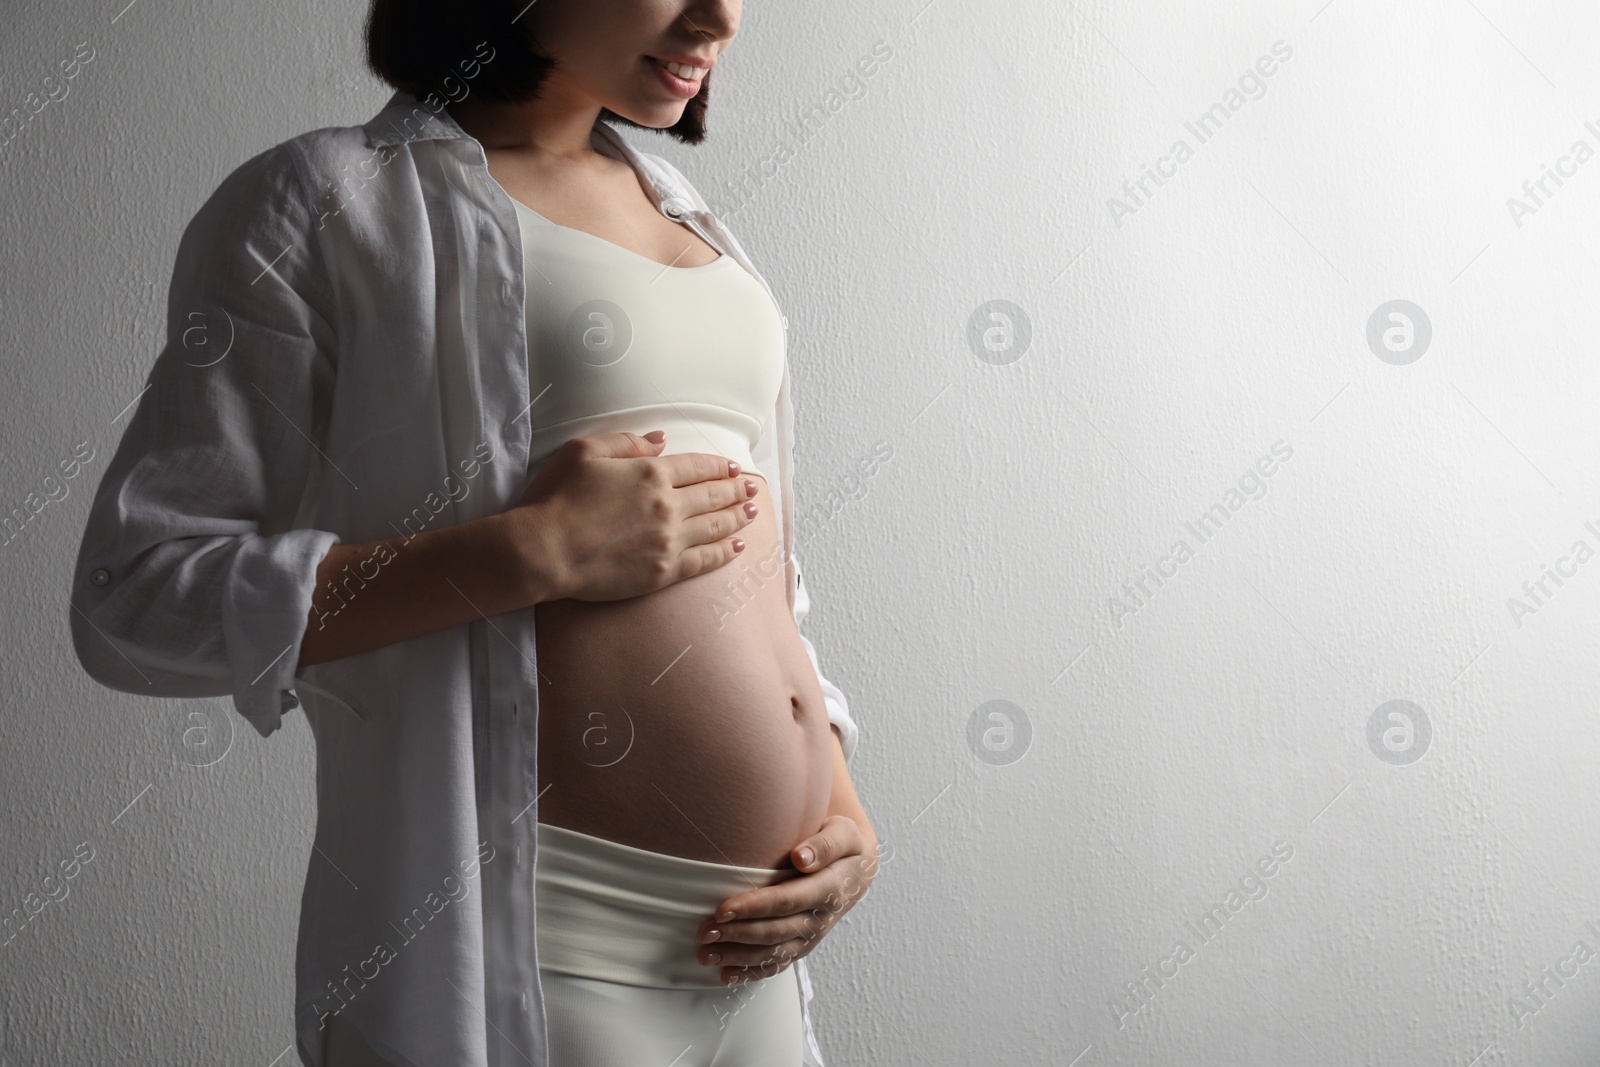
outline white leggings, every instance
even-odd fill
[[[727,896],[796,876],[793,870],[722,865],[649,851],[540,822],[536,860],[537,944],[552,1067],[801,1067],[803,1042],[800,993],[792,965],[774,976],[725,987],[720,981],[721,965],[700,964],[695,930]]]
[[[775,976],[730,986],[719,983],[721,966],[698,963],[696,929],[727,896],[796,876],[793,870],[722,865],[644,850],[539,822],[536,863],[536,939],[550,1048],[549,1067],[802,1067],[801,996],[792,965]],[[328,1067],[393,1067],[370,1048],[355,1026],[336,1014],[325,1031],[324,1062]]]
[[[636,1067],[799,1067],[802,1036],[793,967],[775,976],[729,992],[709,989],[671,989],[636,986],[540,970],[549,1028],[550,1067]],[[394,1067],[366,1044],[360,1032],[341,1015],[331,1018],[325,1035],[324,1062],[328,1067]]]

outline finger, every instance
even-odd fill
[[[697,956],[701,964],[709,966],[753,967],[767,963],[778,958],[775,954],[781,946],[797,944],[799,939],[786,939],[773,945],[752,945],[740,943],[717,944],[703,947]]]
[[[825,906],[819,906],[808,911],[770,919],[748,920],[714,925],[711,929],[717,935],[707,943],[703,935],[700,940],[714,951],[722,951],[724,946],[767,946],[778,945],[788,941],[820,937],[831,925],[835,918],[833,911]]]
[[[716,923],[724,925],[733,921],[787,916],[824,905],[829,898],[837,896],[843,882],[843,876],[841,872],[823,871],[814,874],[798,876],[731,896],[720,902],[713,913]]]
[[[758,513],[762,504],[760,479],[741,476],[737,478],[721,478],[715,482],[702,482],[697,485],[687,485],[673,494],[684,523],[731,509],[730,514],[740,514],[747,504],[755,504]]]
[[[679,551],[679,564],[683,577],[695,576],[717,568],[730,562],[748,548],[748,538],[744,537],[745,529],[753,519],[745,516],[733,517],[733,508],[712,516],[703,516],[702,519],[718,519],[711,529],[709,543],[691,543]],[[691,531],[685,533],[690,538],[704,538],[708,535]]]
[[[722,967],[726,971],[762,972],[766,974],[776,973],[800,955],[810,951],[811,945],[796,939],[773,946],[726,946],[730,950],[720,955],[720,962],[714,961],[709,965]]]
[[[700,515],[691,515],[683,521],[682,532],[688,544],[705,544],[732,536],[750,525],[762,512],[762,506],[757,502],[742,497],[725,507]]]
[[[760,475],[742,472],[738,477],[712,480],[685,487],[685,491],[706,490],[698,499],[705,501],[699,511],[709,511],[758,497],[766,482]]]
[[[759,499],[763,486],[763,479],[742,474],[739,478],[709,481],[683,487],[683,500],[682,507],[685,518],[718,512],[731,507],[741,507],[746,501],[760,503]]]
[[[748,546],[744,539],[735,536],[722,539],[709,545],[692,546],[680,552],[680,578],[693,577],[716,569],[729,563],[743,552]]]
[[[593,435],[585,441],[590,455],[615,458],[628,458],[644,456],[654,456],[662,445],[651,441],[645,437],[628,431],[615,432]]]
[[[809,872],[824,869],[843,856],[864,853],[865,841],[855,820],[843,815],[833,815],[826,818],[818,832],[803,840],[791,849],[791,861],[798,870]]]
[[[700,482],[734,478],[740,473],[738,464],[724,456],[704,453],[676,453],[659,457],[659,461],[665,465],[673,487],[680,487]]]

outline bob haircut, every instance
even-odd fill
[[[447,5],[433,0],[372,0],[365,25],[367,66],[383,81],[426,102],[432,94],[431,111],[473,95],[517,104],[534,100],[556,61],[538,49],[525,28],[514,21],[529,5],[523,0],[455,0]],[[667,128],[644,126],[603,107],[598,119],[653,132],[663,132],[686,144],[699,145],[704,139],[710,74],[694,98],[689,100],[679,121]]]

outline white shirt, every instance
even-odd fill
[[[302,705],[317,743],[317,823],[298,927],[295,1021],[301,1062],[322,1067],[321,1015],[340,1011],[381,1055],[413,1067],[549,1067],[535,939],[537,673],[533,606],[296,670],[319,564],[333,543],[382,540],[473,520],[515,507],[528,481],[530,429],[522,244],[513,202],[489,174],[483,149],[437,100],[397,92],[369,123],[310,131],[259,153],[227,175],[181,238],[168,300],[168,337],[94,498],[73,577],[71,628],[76,654],[91,677],[116,690],[162,697],[232,696],[236,709],[265,737]],[[810,607],[793,550],[792,411],[786,350],[782,388],[754,452],[775,503],[787,592],[797,627]],[[689,182],[665,159],[635,150],[601,122],[656,206],[767,283]],[[847,760],[858,739],[843,693],[817,673]],[[822,1065],[810,1020],[807,960],[793,964],[802,990],[807,1064]],[[369,568],[344,583],[356,597]]]

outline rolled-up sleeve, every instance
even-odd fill
[[[823,695],[830,723],[838,728],[842,754],[848,763],[856,747],[859,729],[849,712],[848,703],[844,693],[822,674],[815,649],[811,641],[801,631],[801,640],[816,672]],[[797,554],[791,553],[791,559],[795,568],[796,584],[793,612],[797,628],[809,612],[810,600],[805,586],[800,577],[800,562]]]
[[[232,696],[236,709],[265,737],[280,727],[282,714],[299,704],[292,688],[319,564],[339,538],[334,532],[298,526],[300,508],[318,465],[336,367],[333,301],[298,152],[288,141],[249,159],[226,177],[189,224],[180,241],[168,298],[166,338],[134,407],[119,417],[126,427],[95,493],[74,570],[69,622],[76,656],[91,678],[115,690],[161,697]]]

